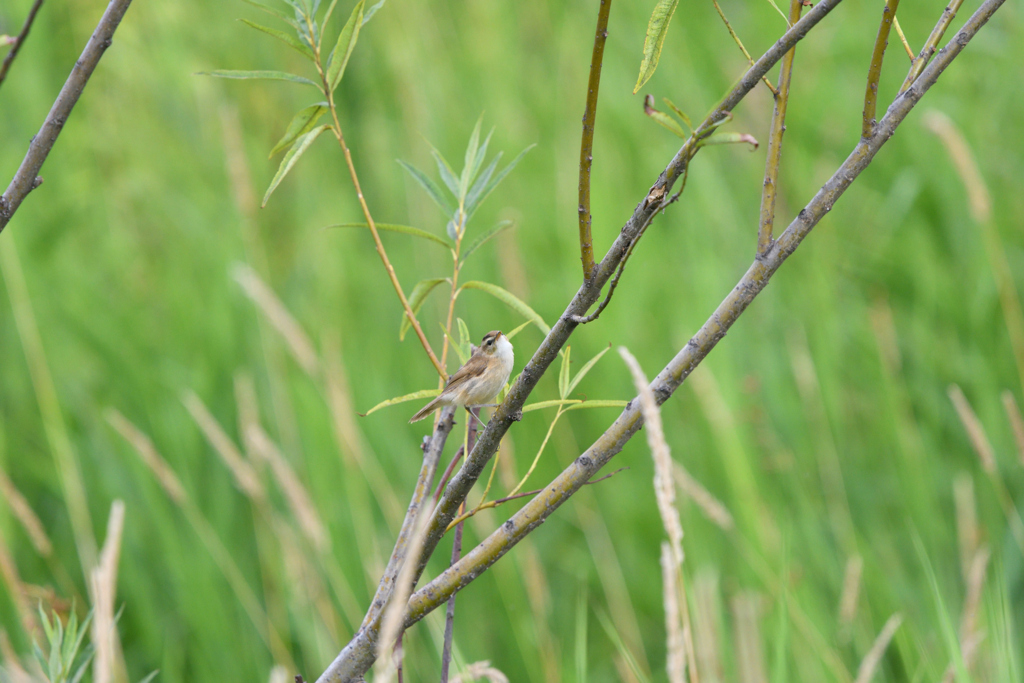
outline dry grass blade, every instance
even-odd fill
[[[0,577],[6,587],[7,593],[14,604],[23,629],[26,634],[36,634],[38,630],[37,624],[22,583],[15,563],[4,538],[0,530]]]
[[[49,557],[53,551],[52,543],[46,533],[41,521],[32,509],[24,497],[8,477],[2,467],[0,467],[0,497],[5,501],[25,530],[37,552],[44,557]]]
[[[718,639],[722,626],[719,599],[719,584],[718,575],[711,570],[703,570],[694,581],[695,610],[694,610],[696,653],[699,669],[704,683],[721,683],[725,680],[723,663],[721,657],[721,644]]]
[[[156,450],[150,439],[130,422],[116,409],[109,409],[106,414],[107,420],[111,425],[134,449],[144,463],[154,475],[160,485],[174,502],[180,506],[187,500],[187,495],[177,476]]]
[[[948,116],[936,110],[929,110],[924,115],[924,125],[937,136],[946,148],[967,191],[972,218],[979,223],[987,223],[991,218],[991,197],[968,144]]]
[[[277,482],[284,493],[290,509],[302,531],[318,551],[325,551],[329,544],[329,538],[325,526],[311,502],[309,494],[283,455],[262,428],[255,424],[250,426],[245,436],[247,444],[251,447],[253,454],[269,463]]]
[[[679,591],[676,580],[679,571],[679,567],[669,543],[662,541],[660,558],[663,580],[663,602],[665,610],[665,615],[667,647],[667,659],[666,666],[669,683],[685,683],[686,656],[682,631],[678,597]]]
[[[203,433],[209,443],[221,457],[233,475],[237,486],[246,496],[255,501],[263,500],[266,496],[265,491],[250,463],[246,461],[236,446],[224,431],[196,394],[188,392],[183,399],[183,403]]]
[[[312,378],[318,375],[320,364],[318,356],[312,343],[301,327],[269,286],[264,283],[254,269],[244,264],[236,264],[232,270],[232,275],[242,288],[245,293],[263,313],[285,341],[295,360]]]
[[[433,511],[433,505],[429,499],[425,499],[418,513],[402,567],[395,580],[394,589],[381,618],[380,634],[377,647],[377,655],[374,679],[375,683],[390,683],[396,672],[396,659],[401,658],[401,651],[396,651],[393,658],[389,651],[397,639],[402,627],[403,617],[411,594],[414,587],[412,582],[417,568],[415,559],[420,555]]]
[[[673,469],[673,474],[676,484],[681,492],[692,500],[712,522],[725,531],[732,531],[735,526],[734,518],[725,505],[719,500],[698,481],[679,463],[675,461]]]
[[[1024,417],[1022,417],[1020,410],[1011,391],[1007,390],[1002,393],[1002,399],[1005,411],[1012,428],[1020,462],[1024,467]]]
[[[91,626],[91,639],[96,651],[93,666],[93,683],[111,683],[116,679],[127,680],[123,674],[124,668],[120,653],[120,646],[115,617],[115,604],[118,569],[125,512],[123,501],[115,500],[112,505],[108,521],[106,539],[100,553],[98,566],[94,568],[90,576],[93,605],[93,620]]]
[[[19,661],[18,654],[14,651],[6,632],[0,628],[0,663],[0,679],[5,675],[9,678],[9,683],[36,683],[35,679],[24,669]]]
[[[668,672],[670,683],[681,683],[685,680],[684,665],[689,665],[691,681],[697,681],[696,664],[689,613],[683,588],[682,567],[684,556],[682,545],[683,531],[678,510],[675,504],[675,487],[673,481],[673,463],[664,434],[659,407],[647,379],[635,357],[624,347],[619,347],[618,352],[630,369],[641,405],[648,443],[654,460],[654,488],[658,507],[668,539],[668,547],[671,552],[671,562],[667,564],[663,555],[662,565],[665,590],[673,589],[673,599],[671,603],[665,598],[666,621],[675,623],[668,628]]]
[[[996,473],[996,466],[994,452],[982,425],[970,405],[962,391],[958,385],[953,384],[948,387],[948,394],[967,433],[973,448],[979,459],[984,470],[990,474]]]
[[[987,546],[978,549],[970,563],[970,568],[965,577],[967,591],[960,623],[959,634],[961,655],[965,669],[970,669],[974,656],[977,652],[977,647],[984,637],[984,632],[978,628],[977,619],[985,577],[991,553]],[[952,683],[955,679],[956,669],[952,662],[947,668],[942,679],[944,683]]]
[[[452,683],[467,683],[481,679],[485,679],[491,683],[509,683],[508,677],[501,671],[491,666],[489,661],[485,660],[468,664],[463,671],[453,679]]]
[[[902,622],[902,616],[898,613],[894,613],[887,621],[882,630],[876,638],[871,648],[862,661],[854,683],[868,683],[872,678],[892,638]]]
[[[961,472],[954,478],[953,489],[956,517],[957,532],[962,576],[964,580],[968,580],[971,564],[980,544],[981,530],[978,523],[973,480],[967,472]]]
[[[743,592],[732,599],[731,603],[734,619],[735,640],[738,672],[738,680],[742,683],[767,683],[766,664],[762,644],[762,637],[760,629],[760,621],[762,606],[762,597],[754,592]]]
[[[840,624],[847,626],[853,623],[857,611],[863,568],[863,558],[859,555],[854,555],[848,559],[845,567],[842,591],[839,603],[839,618]]]

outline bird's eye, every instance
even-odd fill
[[[493,339],[489,339],[487,342],[487,344],[488,346],[493,345]]]

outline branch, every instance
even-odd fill
[[[904,92],[918,78],[937,48],[939,42],[962,4],[963,0],[952,0],[944,10],[939,20],[926,41],[920,53],[912,62],[911,68],[899,92]]]
[[[0,233],[4,229],[27,195],[43,182],[38,173],[99,61],[112,42],[112,37],[132,0],[111,0],[79,59],[75,64],[39,131],[33,138],[25,157],[7,189],[0,199]]]
[[[712,0],[715,8],[731,36],[742,52],[747,59],[748,63],[752,66],[755,64],[753,59],[734,30],[726,17],[717,0]],[[778,95],[778,91],[771,83],[766,76],[762,76],[762,80],[775,97]],[[796,21],[791,19],[789,23],[790,27]]]
[[[897,96],[870,138],[860,140],[850,155],[789,226],[766,256],[754,261],[748,271],[697,333],[652,382],[651,388],[659,404],[664,403],[725,335],[736,320],[766,286],[773,275],[866,167],[925,93],[1005,0],[986,0],[907,92]],[[605,433],[537,496],[459,561],[411,597],[405,623],[406,628],[416,622],[478,576],[541,523],[610,460],[644,424],[638,400],[633,400]]]
[[[791,82],[791,75],[795,52],[795,46],[783,58],[780,73],[778,91],[775,96],[775,102],[768,143],[759,225],[757,255],[764,256],[774,243],[772,235],[777,194],[777,182],[781,157],[782,138],[785,131],[785,121]],[[803,0],[791,0],[789,20],[790,26],[799,20],[803,5]]]
[[[886,0],[882,18],[876,38],[869,69],[865,94],[862,124],[862,138],[867,138],[871,136],[875,125],[875,119],[879,80],[890,31],[900,0]]]
[[[512,387],[503,404],[496,409],[467,461],[446,488],[442,499],[435,510],[420,559],[419,574],[464,500],[498,446],[502,437],[519,415],[527,398],[577,326],[573,316],[582,316],[599,299],[601,290],[616,271],[636,235],[671,199],[666,197],[697,151],[697,142],[711,132],[785,54],[843,0],[821,0],[744,74],[683,145],[660,176],[646,198],[638,206],[588,281],[584,282],[562,315],[545,338]],[[359,631],[319,678],[317,683],[331,683],[356,680],[372,665],[379,628],[381,593],[380,588]]]
[[[13,45],[0,66],[0,84],[1,86],[9,70],[11,65],[27,36],[35,19],[36,15],[44,0],[35,0],[35,1],[28,14],[20,33],[15,39]]]
[[[579,237],[584,281],[589,280],[593,274],[595,267],[591,226],[591,204],[590,199],[592,155],[597,103],[604,49],[608,33],[607,28],[612,0],[600,0],[600,4],[588,82],[588,87],[582,132],[579,171]]]

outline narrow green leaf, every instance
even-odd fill
[[[663,101],[669,106],[691,131],[694,129],[691,121],[687,114],[678,107],[670,100],[666,97],[663,97]]]
[[[635,677],[641,683],[650,683],[650,679],[646,676],[640,668],[633,654],[628,647],[622,640],[611,619],[600,608],[595,608],[595,612],[602,627],[607,635],[623,658],[627,663]]]
[[[488,184],[503,154],[500,150],[495,157],[484,171],[475,181],[467,196],[465,204],[467,211],[471,212],[474,209],[483,190]]]
[[[656,70],[669,25],[680,0],[658,0],[649,21],[643,51],[643,57],[637,82],[632,93],[636,94],[640,89],[650,78]]]
[[[560,368],[558,383],[560,398],[565,399],[568,394],[570,375],[570,362],[571,346],[566,346],[562,358],[562,364]]]
[[[579,399],[557,399],[555,400],[548,400],[526,405],[522,409],[523,413],[539,410],[551,407],[578,404],[582,403],[583,401]]]
[[[479,138],[483,115],[481,114],[473,130],[465,152],[463,169],[459,181],[460,190],[458,196],[464,198],[468,190],[471,179],[471,174],[476,161],[477,153],[479,149]]]
[[[683,129],[677,121],[670,116],[656,109],[652,106],[653,102],[653,97],[649,95],[645,98],[644,113],[653,120],[682,139],[686,139],[688,135]]]
[[[378,404],[360,416],[365,417],[385,407],[419,399],[437,397],[442,391],[438,389],[422,390],[405,395],[386,400]]]
[[[326,101],[302,109],[295,115],[289,124],[283,136],[270,152],[268,158],[272,157],[292,144],[298,137],[307,133],[314,127],[321,116],[329,110]]]
[[[463,364],[468,361],[469,356],[461,347],[458,341],[454,339],[447,329],[445,328],[444,324],[439,323],[440,328],[449,341],[450,346],[454,349],[460,360],[460,364]]]
[[[447,161],[437,149],[432,147],[431,153],[434,158],[438,168],[439,173],[444,183],[455,197],[461,199],[460,188],[460,182],[456,177],[453,170]]]
[[[365,13],[362,21],[362,25],[366,25],[379,9],[384,5],[386,0],[380,0],[368,9]]]
[[[271,195],[299,158],[304,153],[320,134],[331,126],[324,124],[297,138],[293,145],[283,159],[264,196],[261,207],[265,207]]]
[[[626,406],[629,402],[622,400],[587,400],[566,408],[565,412],[572,410],[591,408],[597,408],[614,407],[621,408]]]
[[[326,75],[331,91],[336,89],[342,78],[349,59],[357,41],[359,32],[363,22],[363,12],[364,0],[359,0],[353,9],[352,13],[339,35],[335,46],[330,55]]]
[[[337,0],[332,0],[321,22],[321,27],[325,30],[332,15],[335,7],[337,3]]]
[[[567,394],[571,394],[576,387],[599,360],[609,351],[611,347],[609,346],[598,353],[583,366],[572,380],[568,388]]]
[[[586,588],[580,590],[577,602],[576,617],[575,650],[574,654],[576,673],[576,682],[581,683],[588,680],[587,672],[588,611],[587,607]]]
[[[483,189],[477,198],[471,209],[467,203],[467,212],[470,217],[480,205],[495,188],[514,168],[519,162],[536,144],[531,144],[526,148],[511,162],[500,172],[490,180],[490,181]]]
[[[500,222],[478,237],[462,254],[462,263],[465,263],[469,256],[485,243],[503,231],[514,226],[514,221],[508,220],[500,221]]]
[[[265,5],[254,0],[243,0],[247,3],[270,15],[278,18],[295,28],[298,27],[295,21],[286,13],[276,8]]]
[[[479,281],[471,281],[463,284],[459,290],[474,289],[483,291],[498,299],[534,323],[546,335],[550,332],[550,328],[538,314],[523,301],[505,289],[491,283]]]
[[[449,218],[454,214],[455,210],[446,199],[441,189],[427,176],[420,170],[408,163],[400,159],[395,160],[416,180],[440,209],[444,212],[446,217]]]
[[[529,325],[533,324],[532,321],[528,320],[515,328],[505,335],[506,338],[510,340]]]
[[[464,356],[468,359],[472,354],[473,343],[467,326],[465,322],[462,318],[457,318],[457,325],[460,339],[459,346],[463,352]]]
[[[479,148],[476,155],[469,178],[469,183],[473,184],[483,164],[489,144],[494,131],[493,126]]]
[[[759,145],[758,141],[750,134],[740,133],[719,133],[710,137],[702,139],[698,144],[698,147],[703,147],[715,145],[732,144],[739,144],[746,143],[752,146],[751,151],[756,150]]]
[[[408,299],[409,304],[414,314],[418,313],[426,298],[435,287],[440,284],[448,280],[445,278],[437,278],[433,279],[426,279],[416,283]],[[400,341],[403,341],[406,334],[411,327],[411,321],[407,315],[403,312],[399,335]]]
[[[449,249],[454,249],[454,245],[444,238],[424,230],[414,227],[396,224],[384,223],[374,223],[378,230],[407,234],[429,240]],[[353,223],[345,223],[326,226],[325,229],[334,228],[360,228],[369,229],[368,223],[362,222],[355,222]]]
[[[312,50],[293,35],[286,32],[261,25],[246,19],[240,19],[241,22],[259,31],[263,32],[280,40],[308,58],[312,60],[314,57]]]
[[[309,85],[319,88],[317,84],[309,79],[289,73],[280,71],[260,70],[216,70],[208,72],[198,72],[197,75],[205,75],[222,78],[235,79],[254,79],[287,81]]]

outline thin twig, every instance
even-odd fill
[[[595,266],[591,225],[591,175],[593,143],[601,72],[605,45],[608,33],[607,29],[612,0],[600,0],[597,24],[590,68],[581,142],[578,191],[579,195],[578,215],[579,221],[579,237],[584,281],[589,280],[593,274]]]
[[[51,108],[39,131],[34,137],[20,166],[7,189],[0,199],[0,233],[4,229],[27,195],[42,183],[42,179],[38,174],[100,59],[111,44],[114,33],[132,0],[112,0],[107,8]]]
[[[373,238],[377,252],[400,301],[404,311],[429,358],[442,379],[446,380],[448,376],[444,366],[435,354],[425,335],[419,322],[397,278],[397,274],[388,257],[363,194],[350,150],[345,141],[338,117],[332,89],[327,78],[326,70],[322,68],[320,52],[317,47],[315,62],[321,77],[322,89],[326,96],[334,124],[331,128],[343,152],[357,198]]]
[[[440,683],[448,683],[453,641],[455,598],[454,594],[449,598],[447,606],[441,665],[441,672]],[[463,524],[459,523],[455,530],[450,565],[455,564],[461,557],[463,530]],[[475,444],[477,432],[477,421],[471,413],[467,425],[467,438],[465,450],[471,451]],[[461,509],[465,510],[465,503]]]
[[[712,350],[754,299],[767,285],[770,279],[870,162],[925,93],[1001,5],[1005,0],[986,0],[922,74],[913,87],[894,101],[870,138],[860,140],[850,155],[793,221],[764,259],[754,261],[747,272],[698,332],[652,382],[652,389],[659,403],[668,399],[692,371]],[[453,566],[415,593],[410,600],[405,622],[407,627],[419,620],[483,572],[543,521],[582,486],[594,472],[606,464],[644,424],[637,401],[630,402],[616,421],[587,451],[573,462],[532,500]]]
[[[918,78],[936,50],[939,42],[955,17],[957,12],[962,4],[963,0],[951,0],[941,15],[939,20],[926,41],[920,53],[913,61],[907,76],[899,91],[901,93],[907,90],[914,81]]]
[[[871,136],[874,130],[879,81],[889,34],[900,0],[886,0],[870,63],[865,94],[862,122],[862,138],[867,138]]]
[[[909,44],[899,23],[898,18],[894,17],[893,25],[910,60],[913,63],[915,56],[913,51]]]
[[[543,488],[535,490],[517,493],[498,499],[483,503],[471,510],[464,512],[460,511],[460,515],[449,525],[449,529],[455,527],[476,514],[482,510],[495,508],[507,502],[525,497],[534,496],[542,492]],[[593,485],[615,476],[621,472],[630,469],[627,467],[622,467],[608,474],[598,478],[587,481],[583,485]]]
[[[795,45],[783,58],[781,66],[778,91],[775,96],[775,102],[768,143],[759,225],[757,255],[760,257],[766,254],[773,244],[773,227],[777,194],[777,182],[781,160],[781,150],[782,140],[785,130],[785,121],[790,90],[792,69],[795,53]],[[803,0],[791,0],[789,22],[791,26],[799,20],[803,5]]]
[[[739,47],[747,59],[750,66],[754,65],[753,59],[732,27],[729,21],[726,17],[717,0],[713,0],[714,6],[734,41]],[[776,98],[779,93],[766,76],[762,76],[762,80]],[[790,26],[796,22],[791,19],[789,22]]]
[[[36,0],[30,9],[24,24],[19,34],[14,40],[13,45],[0,66],[0,86],[6,77],[12,63],[28,35],[37,14],[44,0]]]

